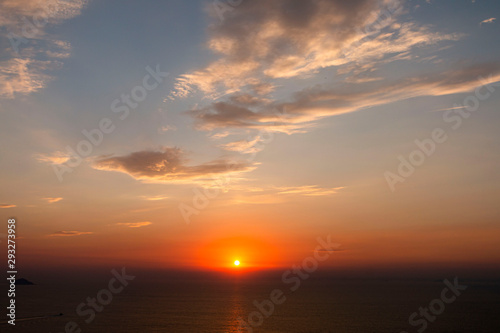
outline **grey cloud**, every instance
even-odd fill
[[[367,82],[360,84],[352,84],[346,83],[339,88],[331,88],[320,86],[309,88],[296,93],[291,102],[274,103],[265,105],[261,107],[240,106],[230,102],[220,102],[214,103],[203,109],[187,111],[197,122],[197,126],[201,129],[208,129],[234,127],[238,128],[266,128],[271,131],[278,131],[289,128],[294,130],[307,129],[313,123],[321,118],[360,110],[365,108],[389,103],[410,98],[422,96],[436,96],[468,92],[472,91],[486,82],[490,83],[500,81],[500,63],[490,63],[452,70],[448,72],[417,76],[391,82]],[[281,117],[275,117],[276,110],[281,110]]]
[[[99,170],[116,171],[128,174],[136,179],[151,182],[195,182],[201,180],[205,180],[215,175],[245,172],[253,170],[254,166],[247,162],[233,161],[226,159],[219,159],[198,165],[187,165],[187,159],[184,152],[178,148],[165,147],[156,151],[138,151],[125,156],[107,157],[98,158],[93,164],[94,168]]]

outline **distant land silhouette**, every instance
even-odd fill
[[[15,280],[15,285],[34,285],[34,283],[26,279],[22,278]]]

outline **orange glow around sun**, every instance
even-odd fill
[[[197,262],[201,267],[212,270],[228,270],[236,268],[247,270],[257,270],[275,267],[279,260],[279,256],[275,247],[270,243],[250,237],[232,237],[212,241],[200,247],[198,254]]]

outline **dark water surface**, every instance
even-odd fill
[[[242,328],[240,332],[305,332],[367,333],[372,332],[411,333],[423,328],[423,324],[412,326],[409,322],[410,315],[440,297],[445,284],[441,281],[425,281],[333,280],[305,280],[295,292],[290,291],[291,284],[285,284],[279,279],[252,281],[245,280],[205,281],[148,282],[137,279],[116,295],[90,323],[85,322],[89,315],[80,316],[76,314],[77,307],[89,297],[95,297],[98,292],[107,286],[109,278],[89,283],[43,284],[32,286],[17,286],[17,319],[62,313],[64,316],[24,321],[18,321],[16,327],[0,324],[0,332],[65,332],[65,325],[72,320],[79,326],[66,332],[111,333],[154,332],[238,332],[239,318],[249,322],[255,324],[250,329]],[[487,332],[500,333],[500,284],[492,282],[459,281],[469,287],[453,302],[446,304],[441,314],[436,316],[423,332]],[[275,289],[283,290],[286,301],[276,306],[269,317],[252,312],[257,310],[254,301],[261,302],[270,298],[270,293]],[[263,312],[270,312],[270,308],[266,307]]]

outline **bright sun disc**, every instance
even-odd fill
[[[234,261],[234,265],[237,266],[241,265],[240,264],[240,262],[241,261],[238,260]]]

